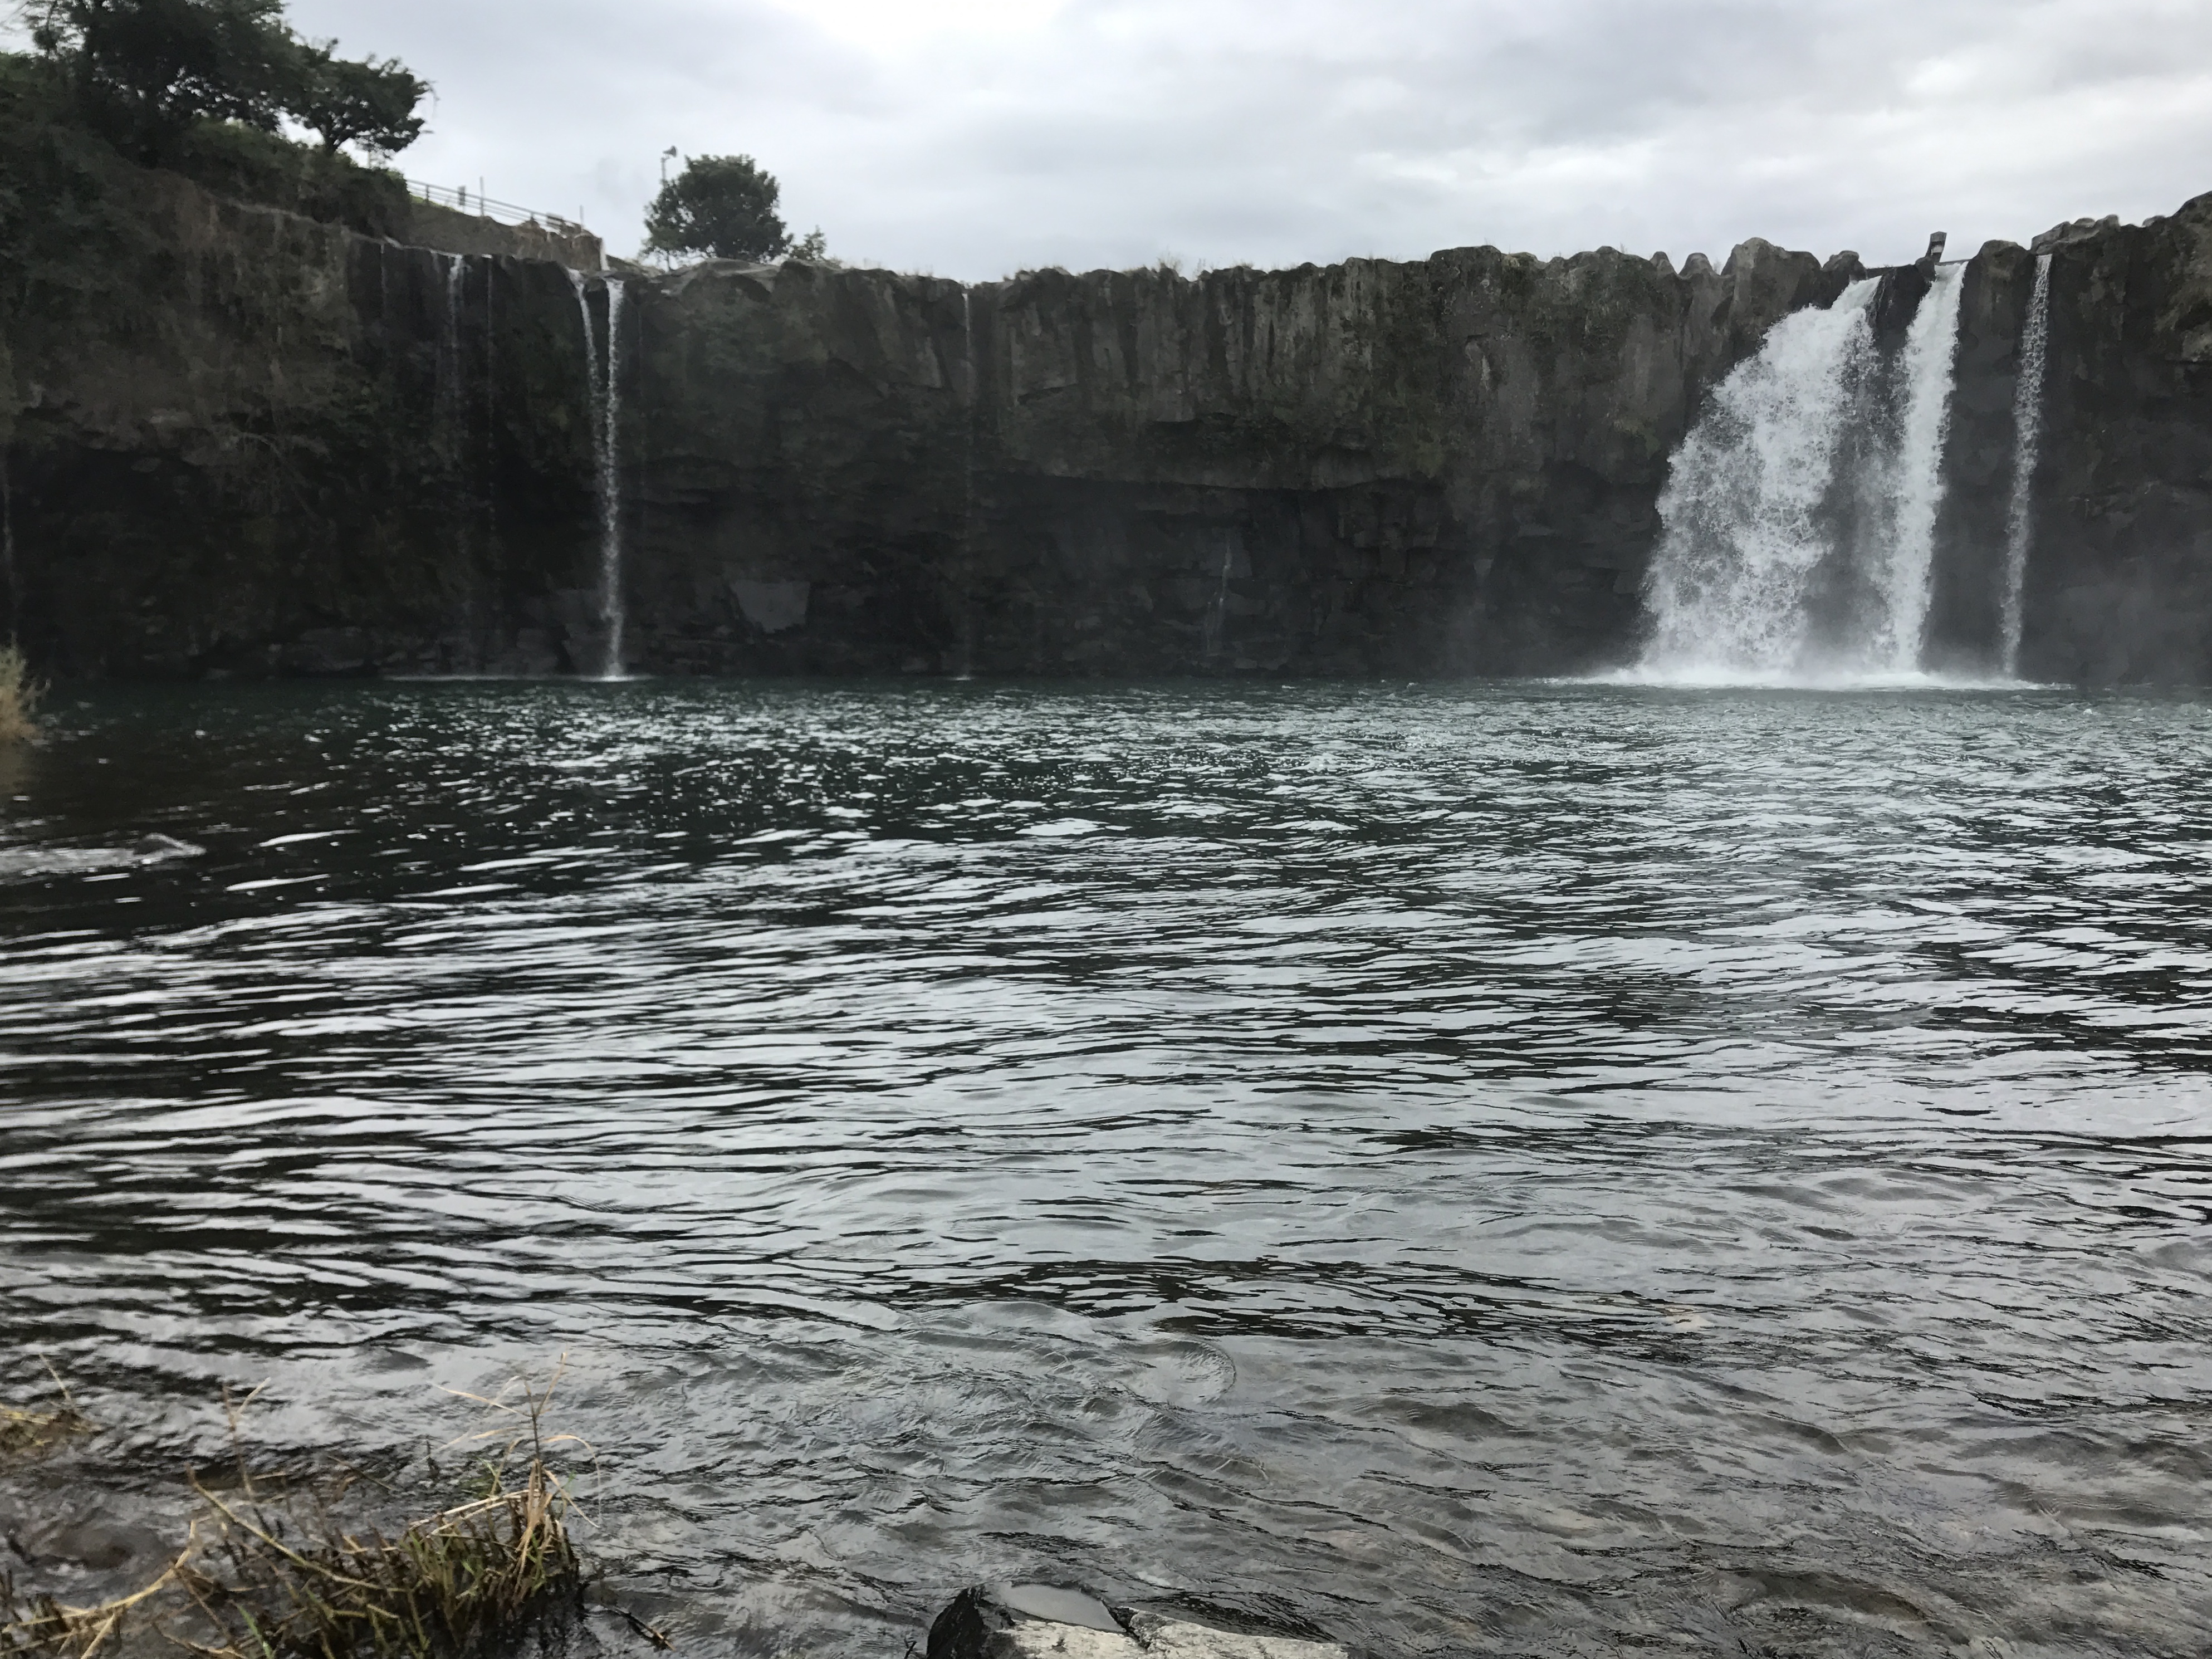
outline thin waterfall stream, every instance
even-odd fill
[[[1893,674],[1911,674],[1920,667],[1929,607],[1937,517],[1943,495],[1942,461],[1949,426],[1964,265],[1938,266],[1912,320],[1899,366],[1903,408],[1899,441],[1893,456],[1886,580],[1882,582],[1885,623],[1875,662]]]
[[[468,264],[465,255],[445,254],[439,256],[444,274],[442,331],[440,339],[438,398],[440,423],[449,458],[458,460],[462,441],[462,412],[464,405],[461,325]]]
[[[607,341],[601,354],[589,300],[590,277],[572,269],[569,276],[577,298],[586,349],[586,372],[594,451],[594,482],[599,529],[599,610],[605,633],[599,678],[623,678],[623,599],[620,466],[619,460],[621,331],[625,284],[619,278],[602,278],[608,300]]]
[[[2003,669],[2008,677],[2018,678],[2023,619],[2026,568],[2033,537],[2033,481],[2039,457],[2043,388],[2046,371],[2051,252],[2039,255],[2028,311],[2022,334],[2014,407],[2014,461],[2007,516],[2005,583],[2002,617]]]

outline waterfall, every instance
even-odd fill
[[[615,680],[623,677],[622,651],[623,628],[620,479],[618,447],[620,413],[621,323],[623,302],[623,282],[611,277],[603,280],[608,300],[608,337],[603,362],[589,303],[589,277],[573,270],[568,273],[577,298],[583,329],[595,459],[594,481],[600,532],[599,612],[607,630],[600,678]]]
[[[1663,533],[1644,585],[1652,628],[1638,673],[1673,679],[1857,679],[1916,675],[1924,643],[1955,362],[1963,266],[1936,266],[1900,345],[1885,350],[1874,325],[1880,277],[1854,282],[1829,309],[1797,311],[1774,325],[1757,354],[1727,375],[1674,456],[1659,506]]]
[[[959,390],[965,401],[963,447],[963,516],[958,559],[960,618],[958,678],[969,679],[975,672],[978,630],[975,599],[975,474],[977,382],[974,347],[971,292],[963,285],[961,292],[963,349],[963,385]]]
[[[2002,609],[2003,670],[2008,677],[2018,678],[2023,619],[2025,577],[2033,532],[2033,478],[2039,457],[2042,395],[2047,355],[2049,288],[2051,253],[2039,256],[2030,303],[2021,341],[2014,407],[2014,472],[2008,508],[2005,583]]]
[[[1884,590],[1887,617],[1872,665],[1899,675],[1918,669],[1930,599],[1936,525],[1943,492],[1942,465],[1948,430],[1964,266],[1937,267],[1909,331],[1900,365],[1903,401],[1899,445],[1893,459],[1891,499],[1893,504]]]
[[[1850,410],[1849,386],[1863,376],[1875,351],[1869,314],[1879,279],[1853,283],[1830,310],[1800,310],[1774,325],[1758,354],[1728,374],[1674,457],[1658,505],[1665,533],[1648,577],[1646,599],[1656,625],[1644,659],[1647,667],[1784,672],[1795,666],[1802,649],[1806,590],[1826,549],[1818,516],[1832,487]]]
[[[445,273],[443,326],[439,360],[439,391],[440,420],[446,434],[449,459],[458,456],[462,437],[462,368],[461,320],[467,264],[465,255],[440,255]]]

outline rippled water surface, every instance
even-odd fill
[[[2212,713],[2203,702],[2033,693],[1815,695],[1564,687],[1090,690],[641,684],[175,690],[64,699],[48,744],[0,762],[1,1386],[21,1395],[47,1353],[106,1423],[105,1478],[153,1491],[222,1442],[220,1384],[271,1381],[253,1431],[279,1448],[363,1459],[461,1431],[449,1395],[571,1354],[562,1413],[600,1453],[596,1551],[689,1652],[896,1656],[955,1588],[978,1577],[1046,1577],[1121,1598],[1186,1591],[1315,1625],[1377,1653],[2203,1654],[2212,1643]]]

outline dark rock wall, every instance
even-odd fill
[[[1668,459],[1710,387],[1792,308],[1830,301],[1860,268],[1751,242],[1718,270],[1609,252],[1546,262],[1486,248],[1288,271],[1038,273],[977,288],[881,272],[719,264],[625,282],[620,337],[627,659],[648,672],[1400,674],[1569,672],[1632,658]],[[46,671],[64,675],[592,670],[600,659],[592,443],[582,330],[569,272],[549,261],[435,253],[210,198],[179,181],[145,173],[133,236],[100,249],[86,279],[7,295],[0,412],[12,563],[5,617]],[[2146,227],[2075,227],[2056,243],[2045,429],[2027,608],[2030,672],[2085,680],[2212,680],[2212,198]],[[1947,666],[1988,667],[1996,651],[2019,337],[2034,271],[2030,251],[1994,243],[1967,267],[1930,647]],[[609,289],[588,285],[603,343]]]
[[[2050,681],[2212,683],[2212,195],[2141,227],[2084,226],[2057,237],[2052,250],[2049,357],[2041,462],[2036,478],[2037,528],[2027,586],[2022,672]]]
[[[139,175],[136,243],[113,250],[82,289],[21,295],[9,314],[7,365],[15,396],[0,404],[9,513],[5,624],[46,671],[70,676],[555,669],[562,665],[562,592],[589,585],[592,502],[580,325],[568,274],[552,264],[441,257],[280,212],[223,202],[160,173]]]
[[[1832,298],[1853,270],[1751,242],[1718,273],[1699,260],[1686,273],[1608,251],[1547,263],[1486,249],[1287,272],[1035,274],[976,289],[883,273],[709,266],[636,289],[636,366],[624,436],[635,663],[646,668],[827,669],[1101,674],[1219,672],[1507,673],[1571,669],[1620,657],[1632,638],[1667,459],[1700,393],[1792,307]]]
[[[1944,463],[1945,495],[1939,512],[1925,661],[1939,671],[1967,675],[1990,674],[2002,670],[2002,601],[2007,583],[2007,513],[2013,485],[2015,416],[2014,397],[2021,335],[2033,286],[2034,258],[2017,245],[1993,241],[1967,264],[1960,295],[1955,379]]]

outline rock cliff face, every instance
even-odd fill
[[[2212,196],[2198,198],[2173,216],[2137,227],[2074,226],[2051,238],[2050,352],[2041,460],[2033,484],[2039,517],[2026,591],[2023,672],[2052,681],[2212,683]]]
[[[0,440],[5,440],[4,623],[47,671],[74,676],[555,668],[562,660],[547,599],[586,553],[592,505],[574,294],[560,266],[516,259],[465,259],[369,239],[284,213],[218,201],[173,178],[141,174],[129,234],[96,250],[76,288],[49,283],[13,313],[1,369]]]
[[[703,266],[640,295],[635,423],[626,431],[635,658],[641,667],[1139,674],[1188,672],[1514,673],[1579,667],[1619,653],[1633,630],[1659,485],[1698,395],[1793,307],[1829,300],[1855,270],[1750,242],[1719,272],[1698,259],[1685,272],[1609,251],[1547,263],[1486,249],[1287,272],[1038,274],[976,289],[880,273]]]
[[[1573,672],[1632,657],[1667,461],[1711,387],[1793,308],[1831,301],[1859,268],[1751,241],[1717,270],[1604,252],[1547,262],[1486,248],[1283,272],[1034,274],[979,288],[878,272],[719,264],[626,283],[619,339],[627,659],[647,672],[1484,674]],[[32,292],[9,313],[5,425],[9,623],[46,670],[65,675],[589,670],[600,659],[589,386],[578,288],[559,264],[401,247],[142,174],[137,234],[87,254],[88,279],[74,292]],[[2055,678],[2212,680],[2212,197],[2145,227],[2075,227],[2053,245],[2047,411],[2023,665]],[[1968,266],[1931,642],[1947,661],[1987,665],[1996,630],[2018,349],[2035,265],[2031,251],[1993,243]],[[606,278],[584,295],[605,342]]]
[[[1987,668],[1994,655],[2005,544],[2004,505],[2014,467],[2014,391],[2039,252],[2051,257],[2040,459],[2031,481],[2033,534],[2026,570],[2021,672],[2030,678],[2086,683],[2212,684],[2212,195],[2141,227],[2085,222],[2053,230],[2030,248],[1992,242],[1968,264],[1961,301],[1960,355],[1938,555],[1930,649],[1938,661],[1960,668]]]

